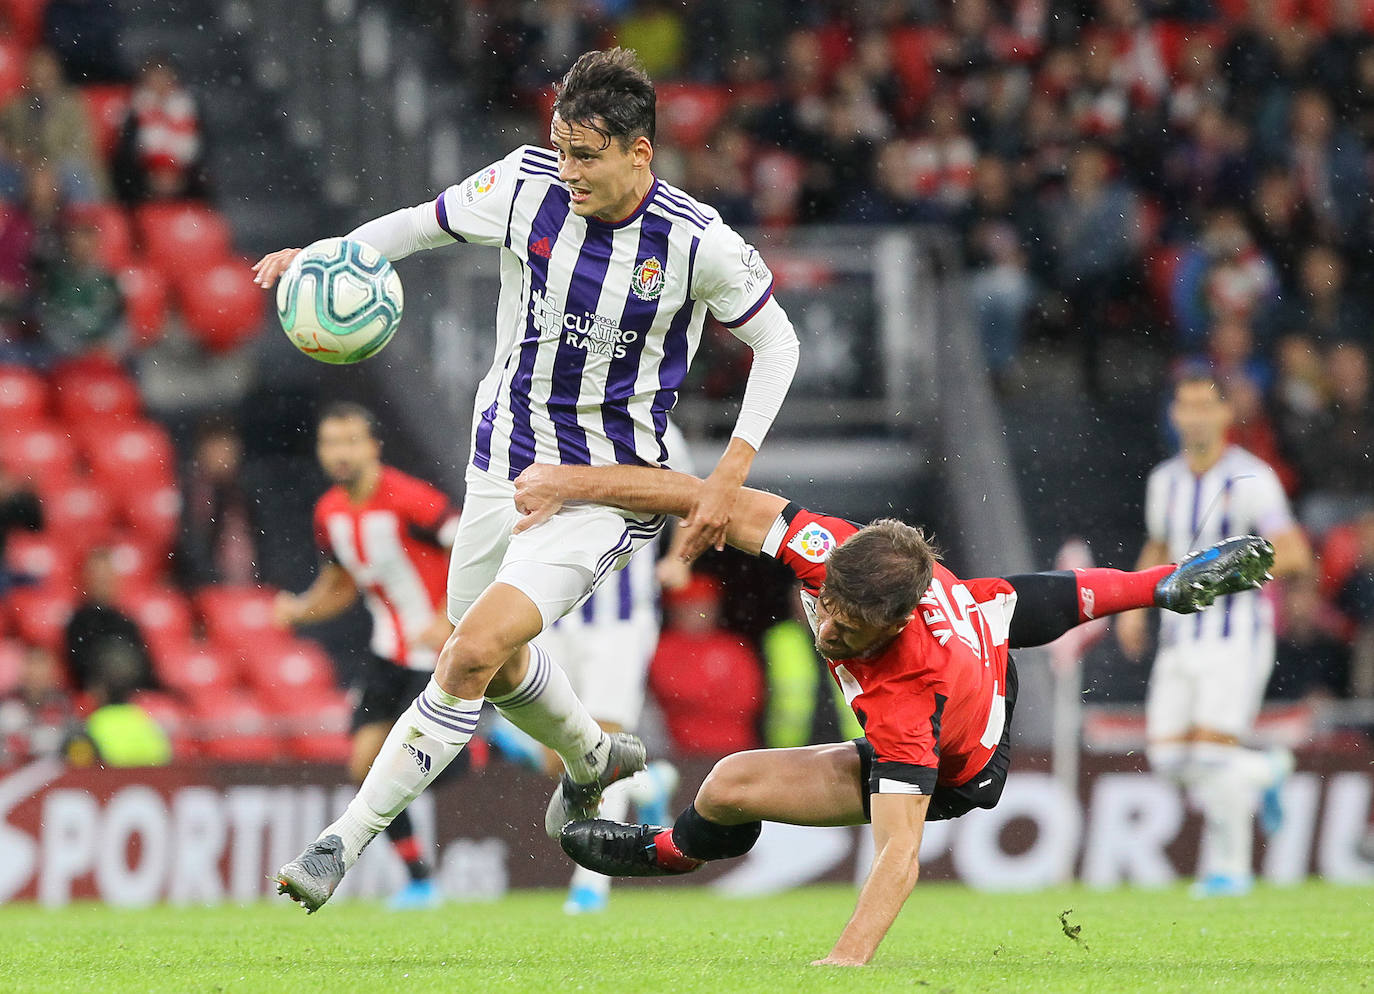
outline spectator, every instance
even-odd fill
[[[0,199],[0,343],[5,343],[21,359],[27,358],[20,347],[29,306],[33,281],[32,271],[35,230],[28,212],[22,205]]]
[[[69,675],[74,686],[81,690],[94,692],[112,680],[131,689],[155,688],[149,651],[139,626],[116,606],[119,582],[109,549],[97,548],[87,553],[82,572],[82,600],[67,623],[65,637]]]
[[[1224,318],[1236,318],[1249,322],[1277,296],[1277,283],[1272,266],[1256,245],[1239,211],[1224,207],[1209,214],[1198,240],[1184,252],[1176,272],[1171,301],[1175,326],[1179,329],[1182,346],[1189,349],[1196,349],[1205,330]]]
[[[1310,338],[1300,335],[1289,335],[1281,339],[1276,349],[1276,373],[1271,399],[1273,419],[1279,445],[1285,461],[1297,470],[1297,490],[1301,491],[1314,482],[1303,475],[1306,464],[1304,455],[1310,442],[1322,428],[1326,407],[1326,375],[1321,355]]]
[[[1259,177],[1250,199],[1247,220],[1261,252],[1274,263],[1282,297],[1286,298],[1297,291],[1301,257],[1305,248],[1316,240],[1317,229],[1315,216],[1299,195],[1292,174],[1281,168],[1270,168]]]
[[[64,200],[80,202],[99,201],[107,196],[103,165],[96,153],[89,122],[79,93],[64,82],[58,58],[50,48],[37,47],[29,54],[26,79],[22,89],[0,112],[0,140],[3,144],[5,158],[23,171],[36,167],[46,167],[56,173]]]
[[[616,28],[617,41],[621,45],[635,50],[648,74],[655,79],[673,75],[680,69],[686,52],[686,29],[676,4],[670,4],[663,0],[640,0],[620,21]]]
[[[108,653],[97,682],[91,689],[98,705],[86,720],[85,733],[100,763],[110,767],[140,767],[165,765],[171,761],[172,751],[166,732],[139,705],[129,700],[141,684],[142,677],[136,657],[129,652]]]
[[[1310,76],[1325,92],[1335,97],[1337,111],[1344,120],[1350,121],[1357,105],[1359,81],[1358,64],[1362,53],[1374,43],[1374,38],[1362,23],[1368,6],[1358,0],[1331,0],[1332,21],[1326,36],[1314,47],[1310,67]]]
[[[134,204],[150,200],[206,197],[207,187],[204,172],[204,145],[198,111],[192,94],[184,87],[172,62],[164,56],[155,56],[145,61],[131,96],[130,110],[123,126],[112,166],[118,196],[126,203]]]
[[[1303,524],[1314,534],[1323,535],[1330,527],[1352,518],[1374,505],[1374,399],[1371,395],[1369,359],[1364,347],[1352,344],[1339,344],[1328,352],[1325,366],[1330,397],[1325,415],[1306,442],[1301,455],[1304,477],[1313,487],[1302,507]]]
[[[666,596],[668,621],[651,664],[649,683],[660,706],[670,735],[678,751],[694,755],[717,756],[759,746],[757,721],[762,703],[763,680],[758,659],[739,636],[719,628],[721,587],[716,580],[698,575],[685,587]]]
[[[1033,224],[1025,219],[1026,209],[1021,206],[1012,185],[1010,169],[1003,160],[988,156],[980,160],[975,174],[973,201],[958,227],[964,232],[964,259],[971,272],[969,290],[981,335],[986,363],[996,382],[1004,379],[1019,354],[1026,321],[1034,292],[1025,249]]]
[[[217,583],[244,585],[258,582],[259,570],[257,509],[243,483],[244,457],[243,439],[231,423],[220,419],[211,419],[202,424],[198,430],[186,485],[178,563],[182,579],[189,586]]]
[[[1274,309],[1271,323],[1276,333],[1303,333],[1323,346],[1352,341],[1368,343],[1371,337],[1368,312],[1347,286],[1347,268],[1340,254],[1328,246],[1317,244],[1309,247],[1301,254],[1297,291]]]
[[[1293,700],[1347,696],[1349,689],[1351,652],[1340,616],[1321,596],[1319,580],[1315,572],[1288,580],[1283,586],[1280,616],[1283,620],[1279,633],[1276,662],[1266,695],[1271,699]],[[1374,573],[1365,577],[1374,583]]]
[[[28,646],[24,651],[19,685],[12,693],[0,699],[0,766],[62,756],[79,727],[70,696],[63,685],[61,669],[51,652],[42,647]]]
[[[124,301],[114,275],[105,267],[100,257],[99,232],[96,219],[84,211],[74,210],[67,213],[63,255],[44,275],[37,302],[36,314],[42,343],[48,355],[56,360],[95,356],[118,360],[126,355],[130,345],[127,327],[124,322]]]
[[[6,564],[5,549],[10,532],[20,529],[38,532],[43,526],[43,518],[39,499],[34,492],[0,465],[0,601],[15,586],[28,582],[29,578],[24,575],[11,572]]]
[[[1301,197],[1317,218],[1323,238],[1339,242],[1350,236],[1366,212],[1369,187],[1365,153],[1356,138],[1335,121],[1330,99],[1319,89],[1307,89],[1298,92],[1291,101],[1287,130],[1272,153],[1293,171]]]

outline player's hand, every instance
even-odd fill
[[[1148,641],[1147,616],[1145,610],[1135,610],[1116,616],[1114,626],[1117,640],[1124,654],[1129,660],[1138,661],[1144,656]]]
[[[667,591],[677,591],[687,586],[691,579],[692,573],[691,566],[678,557],[672,556],[666,556],[656,563],[656,576],[662,588]]]
[[[680,555],[683,563],[691,563],[709,548],[723,551],[727,529],[740,486],[713,473],[701,486],[696,503],[680,527],[684,534]]]
[[[824,958],[815,960],[809,965],[816,966],[827,966],[860,967],[866,965],[866,961],[855,958],[841,956],[837,956],[833,953]]]
[[[273,620],[278,627],[288,629],[293,627],[299,619],[301,613],[299,599],[296,595],[286,591],[279,591],[273,602]]]
[[[557,467],[540,464],[531,464],[514,481],[514,500],[516,508],[522,516],[513,529],[513,534],[518,534],[549,519],[563,507],[564,499],[560,494],[556,483]]]
[[[303,249],[299,248],[289,248],[276,251],[265,256],[251,267],[254,274],[254,283],[264,288],[271,288],[280,276],[290,265]]]

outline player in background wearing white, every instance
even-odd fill
[[[362,596],[373,620],[372,642],[360,683],[352,689],[354,705],[349,773],[357,784],[363,781],[393,724],[430,680],[439,651],[452,631],[444,605],[445,559],[453,543],[460,515],[449,499],[434,487],[383,464],[374,415],[360,404],[336,403],[322,412],[317,429],[317,457],[333,487],[320,498],[314,512],[316,539],[323,561],[314,583],[299,595],[281,591],[273,607],[277,625],[289,628],[326,621],[343,614]],[[395,911],[433,907],[441,898],[408,815],[403,811],[385,830],[410,875],[410,882],[389,904]]]
[[[1276,656],[1272,601],[1261,591],[1246,591],[1229,597],[1217,610],[1191,617],[1163,614],[1147,699],[1147,753],[1152,769],[1186,788],[1204,815],[1204,833],[1194,894],[1205,897],[1245,894],[1251,888],[1254,814],[1262,807],[1261,826],[1271,835],[1282,823],[1280,788],[1293,767],[1293,755],[1285,749],[1262,751],[1242,745],[1253,728]],[[1137,564],[1139,570],[1174,561],[1230,535],[1253,532],[1269,540],[1275,549],[1274,576],[1302,573],[1313,567],[1309,544],[1295,523],[1276,473],[1259,458],[1225,440],[1233,415],[1222,385],[1208,372],[1190,372],[1178,380],[1168,416],[1180,439],[1180,453],[1156,467],[1148,479],[1146,498],[1146,540]],[[1141,658],[1148,640],[1145,610],[1118,617],[1117,636],[1128,657]]]
[[[564,78],[555,101],[550,150],[525,145],[429,201],[366,223],[348,236],[372,245],[393,262],[421,249],[464,242],[499,248],[501,280],[494,363],[478,389],[466,495],[448,582],[448,611],[457,628],[441,653],[434,679],[395,726],[353,803],[303,854],[279,872],[280,889],[312,911],[323,904],[367,844],[436,777],[470,740],[485,697],[515,725],[560,754],[566,771],[548,806],[545,828],[555,838],[565,821],[596,811],[603,788],[643,767],[643,746],[632,735],[603,733],[547,652],[528,643],[658,535],[664,519],[594,504],[576,505],[516,537],[513,479],[534,462],[580,465],[668,465],[672,457],[661,437],[710,312],[753,350],[753,362],[734,434],[685,521],[684,557],[722,546],[734,503],[791,382],[799,356],[795,331],[772,295],[772,276],[758,255],[708,207],[653,176],[655,92],[632,52],[617,50],[584,53]],[[281,250],[256,263],[257,282],[270,287],[299,250]]]

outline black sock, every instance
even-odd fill
[[[740,856],[751,850],[761,833],[762,821],[756,821],[735,825],[722,825],[711,821],[702,816],[693,805],[684,810],[673,825],[673,841],[683,855],[696,859],[707,860],[726,859]]]
[[[431,871],[429,864],[422,857],[419,843],[414,834],[413,826],[407,811],[402,810],[386,828],[386,832],[397,852],[404,862],[412,880],[423,880],[429,878]]]

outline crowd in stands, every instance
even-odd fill
[[[961,243],[988,366],[1002,388],[1015,388],[1024,344],[1031,337],[1081,369],[1086,390],[1110,404],[1115,384],[1103,354],[1124,340],[1153,352],[1163,369],[1206,362],[1223,378],[1238,412],[1236,439],[1274,464],[1323,558],[1320,576],[1285,593],[1291,608],[1315,602],[1322,610],[1302,618],[1287,610],[1286,648],[1321,640],[1320,662],[1294,669],[1272,689],[1285,695],[1369,693],[1374,671],[1374,545],[1374,410],[1369,365],[1374,338],[1374,284],[1356,277],[1374,253],[1374,4],[1358,0],[990,0],[748,4],[570,1],[549,6],[489,4],[461,25],[474,83],[495,110],[539,117],[569,53],[612,42],[635,47],[659,86],[655,171],[712,204],[733,225],[926,223],[946,226]]]

